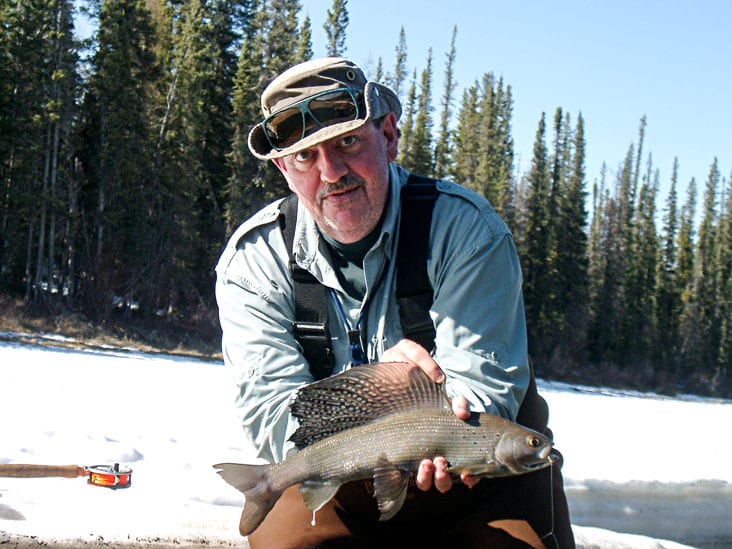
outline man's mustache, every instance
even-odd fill
[[[362,185],[363,181],[359,178],[351,176],[345,176],[335,182],[326,184],[326,186],[322,188],[318,194],[320,199],[325,199],[328,195],[345,190],[349,190],[358,186]]]

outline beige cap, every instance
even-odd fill
[[[273,148],[264,132],[263,122],[258,124],[251,129],[248,138],[249,148],[253,155],[264,160],[287,156],[360,127],[369,120],[381,118],[390,112],[394,112],[398,120],[401,114],[401,106],[397,95],[386,86],[367,80],[362,70],[351,61],[337,57],[331,57],[311,60],[294,66],[284,72],[269,84],[262,94],[261,105],[265,119],[272,114],[321,92],[343,88],[355,89],[363,94],[366,112],[364,117],[323,127],[309,134],[289,147],[279,150]]]

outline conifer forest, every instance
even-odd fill
[[[312,57],[312,25],[324,25],[329,55],[344,52],[348,22],[346,0],[335,0],[319,22],[303,15],[300,0],[0,0],[0,293],[46,315],[75,314],[93,323],[112,323],[120,319],[150,326],[166,324],[180,333],[218,339],[214,265],[229,235],[247,216],[266,203],[289,192],[276,168],[251,156],[245,144],[249,128],[262,119],[258,100],[264,87],[285,68]],[[388,85],[400,95],[404,110],[400,123],[399,163],[418,174],[455,180],[486,196],[511,228],[521,257],[531,357],[538,375],[546,378],[637,387],[665,392],[690,392],[729,397],[732,359],[732,178],[719,167],[732,159],[710,159],[709,172],[689,181],[677,181],[677,165],[672,167],[667,196],[660,196],[660,173],[644,149],[645,118],[641,116],[624,159],[604,159],[617,169],[585,174],[585,127],[582,115],[557,109],[538,118],[532,157],[525,173],[518,173],[514,156],[511,84],[489,72],[474,75],[474,82],[458,92],[451,77],[457,52],[453,29],[451,50],[438,68],[430,53],[415,72],[408,69],[405,31],[394,37],[394,59],[379,59],[370,78]],[[95,25],[91,38],[78,39],[73,28],[80,9]],[[432,89],[435,71],[444,74],[444,89]]]

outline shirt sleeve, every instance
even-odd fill
[[[259,458],[270,462],[281,461],[292,446],[287,440],[296,427],[296,421],[289,416],[289,405],[297,389],[312,380],[308,367],[293,336],[291,327],[293,315],[292,292],[286,264],[278,259],[285,250],[278,226],[273,227],[260,227],[234,237],[222,256],[217,267],[216,295],[222,332],[222,350],[225,364],[232,368],[237,388],[236,401],[245,435]]]
[[[486,202],[483,206],[455,197],[440,197],[444,204],[434,212],[438,217],[437,228],[433,222],[432,268],[434,299],[431,314],[436,327],[435,359],[447,374],[446,388],[449,396],[461,395],[466,397],[474,410],[491,412],[514,420],[529,384],[529,370],[525,318],[522,291],[522,274],[513,238],[505,225]],[[449,224],[439,222],[440,217],[452,220]]]

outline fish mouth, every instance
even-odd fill
[[[543,460],[532,463],[524,464],[524,468],[528,471],[532,471],[537,470],[544,468],[553,463],[553,460],[550,458],[548,458]]]
[[[530,471],[541,469],[550,465],[554,463],[555,459],[552,455],[552,446],[547,446],[536,454],[534,460],[526,462],[522,464],[525,470]]]

